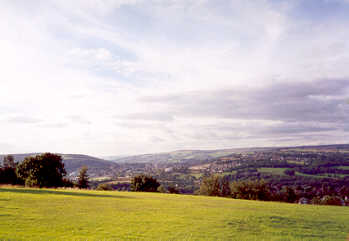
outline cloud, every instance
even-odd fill
[[[144,0],[124,1],[79,0],[72,2],[54,0],[40,1],[36,5],[14,1],[3,1],[0,11],[0,27],[1,31],[0,48],[0,96],[2,124],[0,128],[1,135],[15,148],[32,152],[47,151],[108,155],[144,152],[155,152],[187,148],[217,148],[235,146],[274,145],[281,142],[285,144],[347,141],[349,56],[347,4],[343,1],[284,1],[260,0],[249,2],[240,0],[206,1],[179,0],[171,1]],[[156,145],[149,145],[157,140]]]
[[[68,116],[66,117],[72,121],[72,122],[85,125],[89,125],[93,123],[87,119],[79,115],[70,115],[72,116]]]
[[[40,127],[49,128],[64,128],[68,127],[68,124],[66,123],[44,123],[46,124],[41,124]]]
[[[247,89],[240,89],[236,88],[230,89],[196,92],[188,92],[181,95],[177,95],[154,97],[145,97],[140,99],[140,101],[163,104],[167,106],[168,110],[174,113],[178,116],[195,118],[206,117],[217,118],[257,120],[271,120],[291,122],[302,121],[327,122],[337,123],[339,122],[344,123],[349,120],[348,107],[346,104],[349,87],[349,80],[343,79],[326,79],[303,83],[295,83],[291,82],[283,83],[277,83],[259,88]]]
[[[12,117],[8,119],[7,118],[7,122],[17,124],[36,124],[42,122],[42,120],[40,119],[28,116],[15,116],[13,117]]]
[[[174,120],[174,118],[170,113],[162,112],[145,112],[141,113],[132,113],[125,116],[120,116],[116,115],[114,118],[123,120],[121,119],[132,121],[154,121],[165,122],[169,122]]]

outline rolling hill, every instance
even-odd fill
[[[272,202],[253,201],[213,197],[169,194],[128,192],[63,190],[0,187],[0,204],[1,208],[0,223],[0,240],[7,240],[345,240],[349,234],[349,216],[348,207],[303,205]]]
[[[337,144],[333,145],[323,145],[305,146],[283,147],[263,147],[241,148],[218,149],[214,150],[180,150],[169,152],[128,156],[119,157],[117,156],[113,157],[109,156],[107,159],[119,163],[144,163],[149,162],[156,163],[167,162],[171,163],[180,162],[185,162],[190,160],[209,161],[213,160],[217,158],[227,156],[236,153],[258,152],[273,151],[287,150],[308,151],[334,152],[338,151],[343,152],[349,152],[349,144]]]

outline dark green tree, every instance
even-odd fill
[[[260,200],[270,200],[270,191],[266,183],[262,180],[258,180],[254,181],[250,180],[251,181],[237,181],[232,183],[231,187],[232,197],[235,198],[239,199]]]
[[[12,155],[8,155],[3,158],[2,168],[1,166],[0,171],[0,183],[5,184],[21,184],[20,180],[17,178],[16,169],[16,164]]]
[[[26,157],[17,167],[17,176],[24,181],[26,186],[49,187],[57,187],[63,185],[63,178],[66,174],[66,171],[64,167],[64,164],[60,155],[49,153],[43,153],[45,154],[38,155],[34,157]]]
[[[133,177],[131,184],[131,189],[132,191],[141,192],[157,192],[157,190],[160,185],[160,183],[154,178],[153,177],[141,174],[142,175],[140,175]]]
[[[88,173],[88,169],[87,166],[83,166],[80,170],[78,178],[78,187],[82,189],[82,188],[85,189],[89,187],[89,177],[87,171]]]

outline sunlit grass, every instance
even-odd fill
[[[312,206],[271,202],[263,202],[211,197],[166,194],[95,191],[32,189],[31,189],[5,187],[0,189],[0,240],[345,240],[349,232],[349,207]]]

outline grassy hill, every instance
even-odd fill
[[[316,206],[240,200],[211,197],[148,193],[110,192],[67,190],[33,189],[6,187],[0,187],[0,240],[347,240],[349,233],[349,207],[321,206]]]

